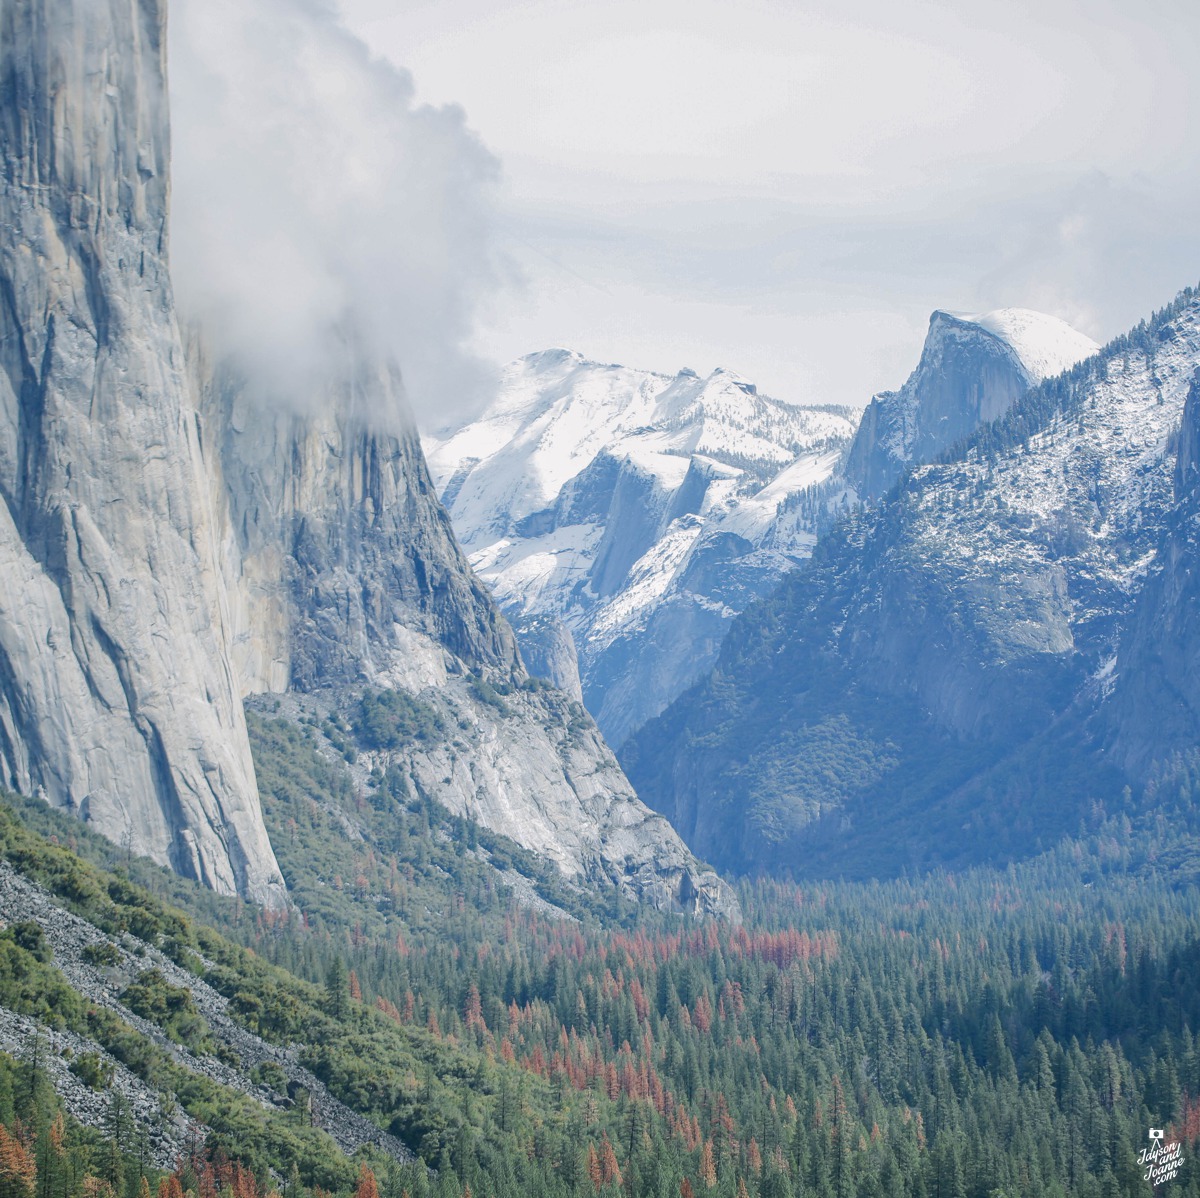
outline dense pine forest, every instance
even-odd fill
[[[739,926],[657,916],[574,889],[524,853],[412,792],[404,778],[374,773],[362,793],[348,773],[354,752],[349,721],[297,727],[258,716],[252,724],[268,822],[297,906],[277,917],[210,895],[114,847],[40,805],[13,798],[0,812],[0,857],[109,938],[87,950],[101,976],[122,976],[119,1004],[99,1006],[71,986],[36,921],[13,921],[0,935],[0,1007],[96,1042],[69,1067],[92,1086],[105,1113],[88,1128],[75,1121],[48,1081],[44,1045],[36,1034],[0,1058],[0,1198],[256,1198],[276,1191],[285,1198],[519,1198],[778,1198],[1200,1195],[1200,906],[1191,773],[1180,763],[1151,795],[1155,816],[1098,814],[1060,847],[1020,866],[882,882],[744,882]],[[149,960],[157,951],[222,997],[230,1017],[412,1152],[365,1147],[349,1160],[276,1063],[239,1061],[237,1045]],[[108,1081],[114,1061],[176,1104],[197,1129],[176,1161],[154,1165],[141,1127]],[[1183,1169],[1154,1192],[1144,1179],[1150,1127],[1179,1143]],[[194,1068],[205,1060],[225,1066],[216,1081]]]

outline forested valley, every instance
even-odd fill
[[[741,924],[676,919],[588,897],[521,850],[409,792],[398,777],[374,776],[369,798],[358,798],[336,758],[316,752],[339,732],[256,717],[253,729],[268,821],[296,907],[276,916],[215,896],[135,858],[36,803],[13,798],[2,812],[3,857],[11,868],[104,933],[110,946],[86,951],[134,969],[116,1007],[98,1006],[72,988],[35,923],[12,922],[0,936],[0,1005],[47,1028],[69,1028],[97,1045],[71,1064],[108,1106],[94,1127],[79,1125],[47,1082],[40,1035],[11,1047],[0,1071],[0,1185],[10,1198],[326,1197],[389,1198],[593,1198],[781,1198],[914,1195],[935,1198],[1145,1194],[1150,1127],[1179,1143],[1183,1169],[1158,1192],[1200,1194],[1200,1044],[1200,920],[1191,775],[1182,762],[1160,783],[1156,816],[1101,814],[1060,847],[1019,866],[880,882],[743,881]],[[235,1077],[239,1050],[158,971],[136,960],[159,950],[222,997],[231,1018],[413,1154],[366,1146],[347,1158],[272,1060],[247,1069],[255,1087],[207,1079],[196,1062],[222,1060]],[[114,1060],[180,1107],[198,1128],[173,1168],[151,1163],[143,1129],[106,1085]],[[170,1040],[157,1047],[145,1037],[153,1024]]]

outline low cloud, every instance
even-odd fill
[[[410,401],[421,421],[465,415],[486,397],[486,369],[464,350],[476,308],[495,288],[498,276],[493,248],[493,193],[499,165],[467,127],[461,109],[418,106],[409,74],[373,57],[321,0],[174,0],[169,47],[173,145],[172,268],[181,310],[202,323],[220,351],[233,357],[264,394],[304,407],[327,379],[344,371],[348,340],[364,353],[392,358],[401,368]]]

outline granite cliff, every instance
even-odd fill
[[[204,476],[200,424],[190,394],[167,262],[168,126],[164,100],[164,12],[157,0],[33,0],[0,8],[0,229],[0,604],[0,781],[78,812],[106,835],[225,892],[240,891],[264,903],[283,902],[282,880],[263,826],[232,653],[229,598],[218,558],[215,516]]]
[[[845,465],[846,480],[863,500],[880,499],[908,468],[933,460],[983,423],[998,419],[1034,385],[1065,370],[1099,350],[1095,343],[1055,317],[1024,309],[1003,309],[981,315],[961,315],[939,310],[932,313],[919,364],[901,389],[876,395],[865,410]]]
[[[400,688],[437,710],[445,735],[387,755],[416,789],[553,859],[569,877],[613,885],[659,906],[698,911],[737,909],[723,883],[699,866],[666,822],[640,804],[589,718],[565,697],[529,682],[510,628],[466,563],[433,489],[395,366],[373,360],[347,328],[344,358],[310,394],[268,400],[201,328],[181,335],[168,268],[169,155],[162,0],[34,0],[0,9],[4,237],[0,250],[0,489],[0,781],[75,811],[109,837],[220,890],[275,904],[285,901],[282,879],[262,822],[242,703],[248,694],[293,692],[311,710],[348,711],[368,688]]]
[[[233,370],[213,364],[198,336],[188,350],[207,428],[213,431],[209,468],[224,501],[223,560],[232,582],[235,662],[245,695],[291,692],[310,712],[352,714],[364,691],[397,690],[434,713],[442,732],[372,753],[372,765],[400,768],[412,788],[553,860],[568,878],[617,887],[660,908],[732,912],[736,905],[716,875],[700,868],[666,821],[641,805],[587,713],[566,695],[534,683],[522,663],[512,630],[469,568],[433,487],[396,371],[363,369],[294,412],[265,402]]]

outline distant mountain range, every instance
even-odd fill
[[[1200,743],[1195,602],[1197,434],[1200,298],[1189,290],[1168,308],[1082,363],[1015,398],[1007,411],[944,451],[938,462],[910,469],[877,506],[857,512],[820,541],[811,562],[736,620],[712,672],[624,746],[621,759],[643,798],[668,815],[692,846],[727,869],[868,875],[1021,856],[1090,820],[1135,807],[1174,771],[1187,771]],[[918,377],[933,358],[929,348],[906,390],[881,399],[872,442],[895,408],[914,415],[905,429],[930,427]],[[935,315],[931,337],[979,336]]]
[[[168,265],[169,143],[162,2],[36,0],[7,11],[0,72],[5,111],[43,116],[2,123],[0,402],[0,783],[74,813],[106,836],[217,890],[283,908],[290,899],[263,817],[244,704],[324,732],[360,797],[440,805],[550,861],[572,886],[615,890],[666,910],[737,915],[731,890],[694,852],[733,870],[884,872],[1024,853],[1114,803],[1132,804],[1188,765],[1196,748],[1200,638],[1195,613],[1200,399],[1186,400],[1200,354],[1194,294],[1102,350],[1057,319],[1014,308],[971,317],[935,311],[919,362],[906,384],[857,410],[780,402],[732,372],[656,374],[552,350],[514,362],[482,417],[420,443],[395,364],[372,358],[349,325],[341,330],[344,362],[301,403],[273,401],[205,329],[181,324]],[[604,738],[621,748],[635,792]]]
[[[782,405],[732,374],[662,376],[597,364],[557,349],[511,365],[496,402],[477,423],[425,444],[464,549],[516,626],[527,661],[570,686],[577,661],[583,696],[612,740],[640,796],[668,816],[692,849],[726,869],[869,875],[1025,855],[1102,812],[1131,808],[1187,762],[1200,740],[1200,635],[1194,612],[1199,398],[1184,404],[1200,360],[1195,297],[1187,291],[1171,307],[1103,349],[1056,318],[1017,308],[971,316],[935,311],[917,367],[901,389],[874,396],[850,436],[853,412]]]
[[[1095,352],[1097,345],[1055,317],[1017,308],[973,316],[934,312],[920,362],[903,389],[874,396],[862,417],[852,408],[790,405],[758,394],[755,385],[723,368],[702,379],[689,370],[670,376],[592,362],[561,349],[530,355],[505,369],[496,400],[469,426],[424,441],[430,466],[465,550],[518,632],[529,668],[580,694],[610,743],[618,745],[711,667],[732,619],[809,556],[820,531],[861,501],[875,501],[912,464],[929,460],[978,425],[1003,413],[1034,384]]]
[[[672,376],[595,363],[562,349],[521,358],[505,370],[497,399],[479,420],[442,438],[425,438],[430,467],[469,559],[513,622],[530,669],[579,692],[611,744],[615,744],[659,711],[711,664],[731,619],[752,600],[765,595],[812,549],[827,487],[853,435],[857,413],[839,407],[797,407],[760,395],[753,383],[722,369],[702,379],[688,369]]]

